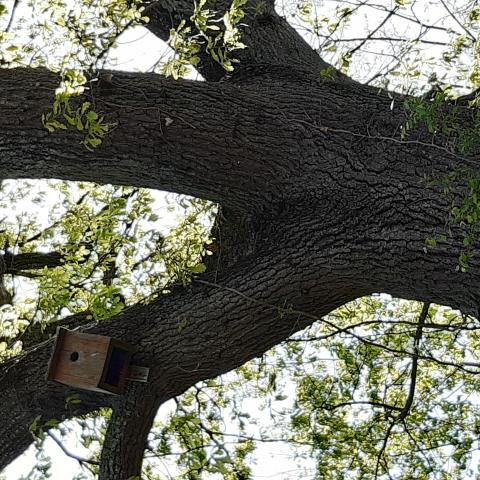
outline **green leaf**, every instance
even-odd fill
[[[93,122],[98,119],[98,114],[94,111],[89,111],[86,115],[87,118],[89,122]]]
[[[63,116],[68,123],[69,125],[74,126],[76,124],[76,120],[68,114],[64,113]]]
[[[205,272],[206,270],[206,266],[202,263],[197,264],[197,265],[190,267],[190,269],[192,272],[193,273],[200,274]]]
[[[84,130],[84,125],[83,125],[81,117],[77,117],[76,119],[76,123],[75,123],[77,130],[82,131]]]

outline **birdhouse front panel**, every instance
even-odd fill
[[[57,337],[53,354],[50,363],[48,379],[74,387],[107,393],[123,393],[125,381],[128,372],[131,356],[134,350],[132,346],[109,337],[75,332],[60,328],[57,332]]]

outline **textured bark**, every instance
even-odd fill
[[[0,122],[0,166],[3,178],[42,178],[47,177],[132,185],[164,189],[203,197],[238,209],[253,208],[269,202],[281,193],[279,183],[271,180],[275,178],[288,180],[288,175],[293,172],[288,155],[296,148],[296,140],[290,136],[290,128],[279,119],[275,120],[277,108],[270,109],[262,97],[242,86],[165,80],[155,75],[145,75],[115,72],[112,87],[105,91],[92,85],[91,99],[106,115],[109,120],[118,124],[105,143],[104,148],[89,152],[79,145],[79,135],[62,132],[49,135],[41,125],[41,115],[51,107],[51,93],[59,80],[44,70],[0,70],[0,88],[5,88],[5,97],[0,100],[2,115]],[[281,158],[272,158],[274,146],[269,144],[273,141],[284,150]],[[272,162],[257,161],[263,157],[271,157]]]
[[[37,252],[17,254],[14,254],[7,252],[0,256],[0,265],[4,265],[4,270],[0,273],[16,275],[22,275],[22,272],[29,270],[41,269],[45,267],[50,268],[56,267],[62,265],[62,255],[57,252],[53,252],[43,253]]]
[[[162,400],[156,397],[149,392],[148,386],[133,386],[116,402],[109,425],[102,451],[101,466],[99,474],[99,480],[126,479],[135,477],[140,472],[143,458],[143,447],[147,442],[147,438]]]
[[[82,402],[73,412],[64,408],[69,389],[44,383],[51,340],[0,367],[0,469],[11,461],[32,441],[28,427],[39,414],[43,420],[71,417],[106,405],[114,408],[102,462],[102,478],[125,479],[139,472],[144,443],[158,403],[178,395],[198,381],[224,373],[261,354],[331,310],[359,296],[381,291],[397,296],[449,305],[478,315],[480,264],[475,258],[466,274],[455,271],[463,240],[461,228],[452,230],[452,238],[433,249],[425,248],[425,238],[442,232],[451,205],[436,182],[459,165],[478,169],[478,157],[462,158],[448,152],[441,137],[433,138],[419,127],[402,140],[398,129],[405,120],[401,97],[350,82],[320,78],[320,60],[310,59],[302,43],[294,39],[295,59],[286,62],[288,40],[280,41],[272,64],[263,64],[272,45],[259,46],[261,27],[248,38],[259,51],[246,53],[246,65],[227,81],[203,82],[171,81],[152,75],[115,72],[111,83],[93,82],[87,96],[117,126],[101,147],[92,153],[78,145],[79,135],[69,132],[49,134],[41,127],[40,116],[49,109],[57,79],[45,70],[0,70],[0,171],[3,178],[57,178],[133,185],[187,193],[221,203],[223,212],[217,223],[219,248],[206,275],[187,288],[177,288],[148,306],[136,305],[115,318],[85,327],[89,332],[109,335],[138,345],[137,361],[152,368],[149,386],[133,389],[123,398],[80,392]],[[293,35],[271,10],[265,24],[279,37]],[[151,26],[165,32],[166,24],[155,18]],[[218,81],[214,71],[204,75]]]

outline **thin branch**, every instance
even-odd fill
[[[415,393],[419,354],[419,347],[421,340],[424,326],[430,307],[430,303],[424,303],[419,319],[417,328],[414,339],[413,356],[412,360],[411,375],[410,385],[408,397],[402,410],[396,419],[397,422],[405,420],[413,403]]]
[[[98,461],[82,457],[71,452],[64,446],[60,439],[53,434],[52,432],[48,431],[46,433],[49,437],[53,439],[54,441],[64,453],[64,454],[73,459],[79,462],[79,464],[83,466],[83,464],[97,465],[101,464]]]
[[[417,441],[413,436],[408,427],[405,420],[402,421],[404,428],[404,430],[407,434],[413,443],[417,451],[421,454],[428,464],[430,468],[431,471],[435,471],[431,463],[430,459],[420,447],[419,449],[419,445]]]
[[[198,279],[194,279],[192,283],[197,283],[206,285],[233,293],[251,302],[279,312],[279,315],[296,315],[324,323],[332,328],[338,330],[340,334],[342,329],[330,321],[325,318],[320,318],[317,316],[303,311],[290,308],[281,307],[264,301],[258,300],[247,295],[234,288],[226,287],[216,283]],[[407,355],[412,357],[415,356],[420,359],[432,361],[442,365],[451,366],[459,369],[465,372],[478,375],[480,371],[469,370],[467,367],[480,368],[480,363],[476,362],[465,362],[461,364],[438,359],[432,356],[416,354],[406,350],[395,349],[369,340],[359,335],[352,332],[344,332],[352,337],[366,344],[380,348],[391,353]]]
[[[362,42],[349,52],[347,52],[351,55],[352,55],[357,51],[379,31],[395,13],[398,8],[399,7],[394,7],[388,14],[381,23],[364,38]]]
[[[60,220],[56,221],[42,230],[22,242],[18,242],[18,247],[22,247],[26,244],[37,240],[45,234],[56,227],[61,224],[61,222],[65,216],[72,212],[71,208],[64,214]],[[87,190],[72,206],[80,206],[89,194],[90,196],[91,190]]]
[[[334,405],[330,407],[325,405],[323,406],[326,410],[331,411],[347,406],[358,405],[368,405],[383,408],[387,410],[394,411],[402,412],[402,408],[383,403],[379,402],[369,401],[352,401],[350,402],[345,402]]]
[[[378,455],[377,458],[374,476],[375,480],[377,479],[381,461],[387,446],[390,435],[392,430],[396,423],[394,419],[390,424],[388,428],[382,444],[382,446]],[[387,471],[388,469],[388,465],[386,463],[385,467]]]
[[[437,30],[458,35],[461,34],[448,28],[431,24],[427,24],[420,20],[412,9],[413,17],[396,12],[395,16],[419,25],[424,28],[431,30]],[[385,5],[373,4],[366,5],[374,10],[390,11]]]
[[[5,29],[6,32],[9,32],[10,29],[13,24],[14,17],[16,12],[16,10],[20,2],[20,0],[14,0],[14,3],[13,3],[11,12],[9,20],[7,25]]]
[[[379,453],[377,457],[375,472],[375,478],[377,480],[381,461],[387,447],[389,438],[394,426],[400,422],[404,422],[408,414],[413,403],[415,391],[419,357],[418,353],[423,331],[423,327],[429,311],[430,303],[424,303],[418,322],[418,324],[414,339],[413,355],[412,362],[410,387],[408,396],[404,406],[401,410],[398,416],[393,419],[388,428]],[[388,471],[388,466],[385,458],[385,467]]]
[[[438,41],[428,40],[424,40],[420,38],[412,39],[407,38],[391,37],[380,37],[366,36],[368,37],[348,38],[344,38],[332,40],[333,43],[342,43],[358,41],[362,41],[364,45],[368,41],[378,41],[401,42],[410,42],[415,43],[415,42],[433,45],[447,46],[449,43]]]
[[[336,23],[333,29],[329,34],[329,35],[325,37],[327,39],[320,46],[320,50],[327,44],[329,39],[332,39],[333,36],[336,32],[340,26],[342,21],[348,16],[351,16],[358,10],[368,2],[368,0],[363,0],[352,9],[350,11],[346,10],[340,17]]]
[[[475,37],[459,20],[449,8],[447,4],[446,4],[444,0],[440,0],[440,1],[443,6],[454,20],[467,34],[473,42],[477,42]]]

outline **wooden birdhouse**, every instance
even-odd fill
[[[125,382],[129,374],[131,357],[135,350],[133,346],[106,336],[82,333],[67,330],[63,328],[58,328],[54,350],[49,365],[47,379],[71,386],[88,390],[106,393],[120,394],[124,392]]]

